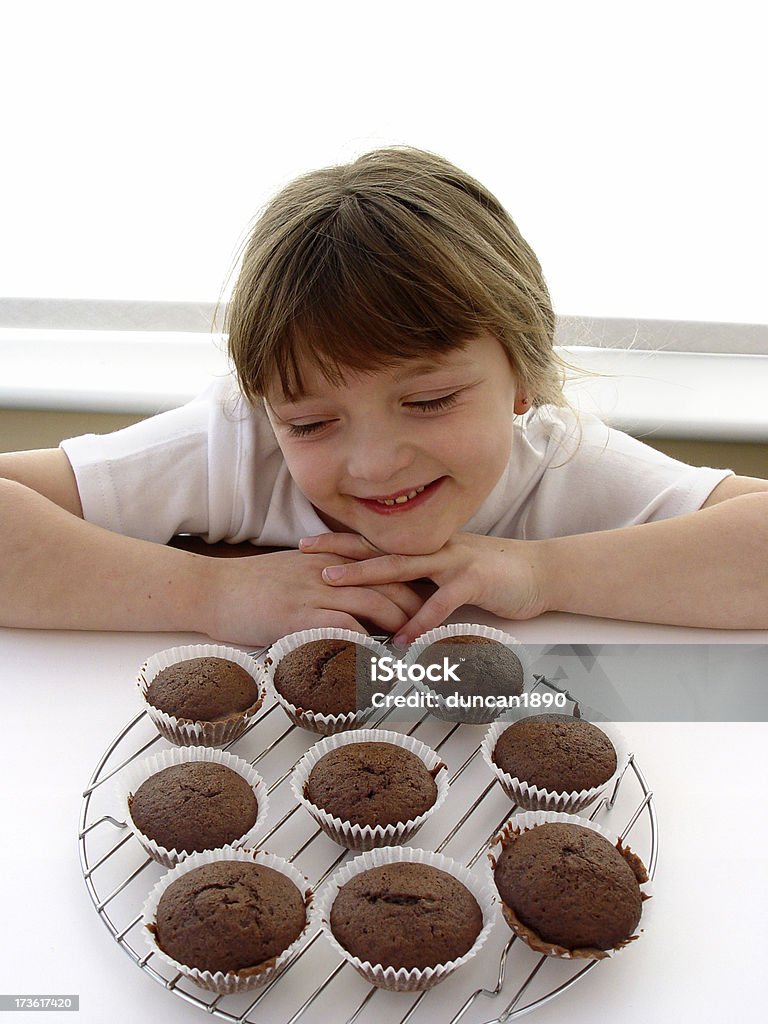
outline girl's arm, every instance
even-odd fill
[[[319,554],[310,561],[294,550],[244,559],[216,559],[117,534],[82,520],[76,484],[66,456],[58,450],[0,456],[0,624],[19,627],[202,632],[221,640],[255,646],[272,642],[277,636],[311,626],[339,626],[361,630],[360,618],[371,622],[388,632],[398,631],[416,612],[421,601],[403,584],[333,590],[322,582],[321,570],[339,557]]]
[[[526,619],[550,610],[629,620],[717,628],[768,628],[768,482],[732,477],[718,485],[703,510],[658,522],[608,531],[537,541],[520,541],[458,533],[438,552],[425,556],[380,555],[372,551],[364,540],[346,535],[329,535],[301,542],[306,552],[333,551],[359,562],[326,568],[323,577],[330,585],[361,585],[429,577],[439,588],[395,639],[404,644],[443,621],[461,604],[473,604],[507,619]]]
[[[744,494],[711,504],[701,511],[651,524],[543,542],[539,566],[542,590],[550,609],[631,620],[721,628],[768,628],[768,492]]]
[[[198,564],[195,556],[115,534],[81,520],[77,490],[68,488],[65,473],[57,473],[53,461],[39,458],[44,453],[35,453],[30,473],[20,473],[21,460],[16,460],[12,470],[38,484],[41,493],[16,479],[0,478],[0,564],[3,570],[0,591],[0,623],[11,627],[205,631],[201,606],[192,597],[203,582],[204,564]]]

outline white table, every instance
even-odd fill
[[[162,1020],[167,1023],[203,1021],[204,1012],[163,990],[120,951],[99,920],[85,890],[78,858],[77,834],[82,792],[103,750],[138,709],[133,679],[145,656],[164,647],[202,640],[189,635],[56,632],[0,630],[0,669],[4,698],[1,801],[0,883],[3,894],[0,993],[80,994],[79,1020],[86,1022]],[[764,959],[762,936],[768,900],[768,872],[764,869],[768,839],[764,787],[764,755],[768,726],[762,723],[628,723],[622,727],[654,792],[661,838],[654,913],[648,933],[609,963],[599,966],[567,994],[535,1011],[531,1019],[539,1022],[617,1020],[632,1022],[754,1020],[762,1015]],[[532,643],[767,643],[767,633],[686,630],[553,615],[511,627],[520,639]],[[369,1021],[400,1020],[390,997],[371,1001]],[[503,1008],[483,999],[481,1015],[469,1014],[466,1020],[488,1020]],[[488,962],[479,975],[483,984],[494,983],[496,964]],[[366,992],[358,978],[345,976],[341,984]],[[325,1019],[309,1011],[304,1021]],[[20,1012],[10,1012],[7,1020],[21,1019]],[[276,1019],[265,1007],[264,1022]]]

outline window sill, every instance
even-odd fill
[[[229,372],[222,337],[190,332],[72,331],[9,328],[0,330],[0,408],[151,414],[181,405],[199,393],[210,379]],[[768,416],[765,411],[765,396],[768,392],[768,355],[738,355],[572,346],[559,348],[566,361],[585,372],[573,375],[567,387],[568,399],[582,411],[594,413],[612,425],[637,436],[768,443]]]
[[[574,378],[567,388],[568,398],[581,410],[594,413],[611,425],[637,437],[659,437],[759,443],[768,442],[768,416],[765,397],[768,393],[768,355],[628,350],[572,347],[559,349],[564,358],[585,372],[585,376]]]
[[[199,393],[211,378],[228,373],[228,362],[222,337],[190,332],[100,331],[0,328],[0,364],[3,368],[0,384],[0,407],[13,408],[144,414],[152,414],[182,405]]]

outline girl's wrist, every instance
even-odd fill
[[[227,587],[226,572],[230,559],[189,553],[186,556],[187,562],[180,576],[176,610],[180,620],[185,624],[181,628],[188,631],[202,633],[214,639],[224,640],[226,631],[223,612],[224,598]]]
[[[527,542],[533,581],[533,588],[537,598],[537,615],[546,612],[563,610],[566,599],[563,589],[564,576],[558,552],[563,553],[559,543],[560,539],[556,539]]]
[[[516,540],[482,537],[482,543],[489,546],[490,562],[485,561],[486,573],[484,592],[479,603],[502,616],[512,619],[528,619],[548,611],[557,610],[558,595],[556,590],[557,576],[550,541]]]

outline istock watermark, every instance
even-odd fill
[[[417,660],[384,654],[374,655],[369,651],[357,663],[358,707],[384,710],[388,713],[431,712],[439,717],[450,716],[453,721],[491,721],[499,714],[510,709],[529,706],[528,695],[523,694],[523,670],[519,658],[503,649],[502,645],[481,643],[475,645],[445,642],[440,649],[423,652]],[[551,705],[534,703],[534,706],[546,707]],[[502,657],[497,651],[502,647]]]
[[[567,706],[567,696],[563,693],[530,693],[503,695],[464,694],[456,691],[443,696],[427,691],[418,691],[408,694],[374,691],[371,697],[371,706],[375,709],[406,708],[426,710],[444,707],[450,710],[471,710],[482,709],[499,712],[524,708],[549,710],[554,708],[561,709]]]
[[[388,722],[409,722],[423,712],[452,721],[479,723],[507,713],[515,716],[568,712],[595,721],[638,722],[768,722],[768,643],[667,644],[542,644],[510,645],[500,658],[497,644],[460,642],[439,641],[420,651],[417,658],[406,655],[400,660],[388,652],[373,658],[370,648],[362,649],[356,663],[357,708],[388,716]],[[479,713],[488,708],[487,718]]]
[[[445,683],[451,681],[458,683],[462,682],[458,674],[459,662],[454,663],[447,657],[443,658],[441,663],[435,663],[424,665],[418,663],[412,664],[406,664],[390,656],[370,657],[370,683],[420,682]]]

